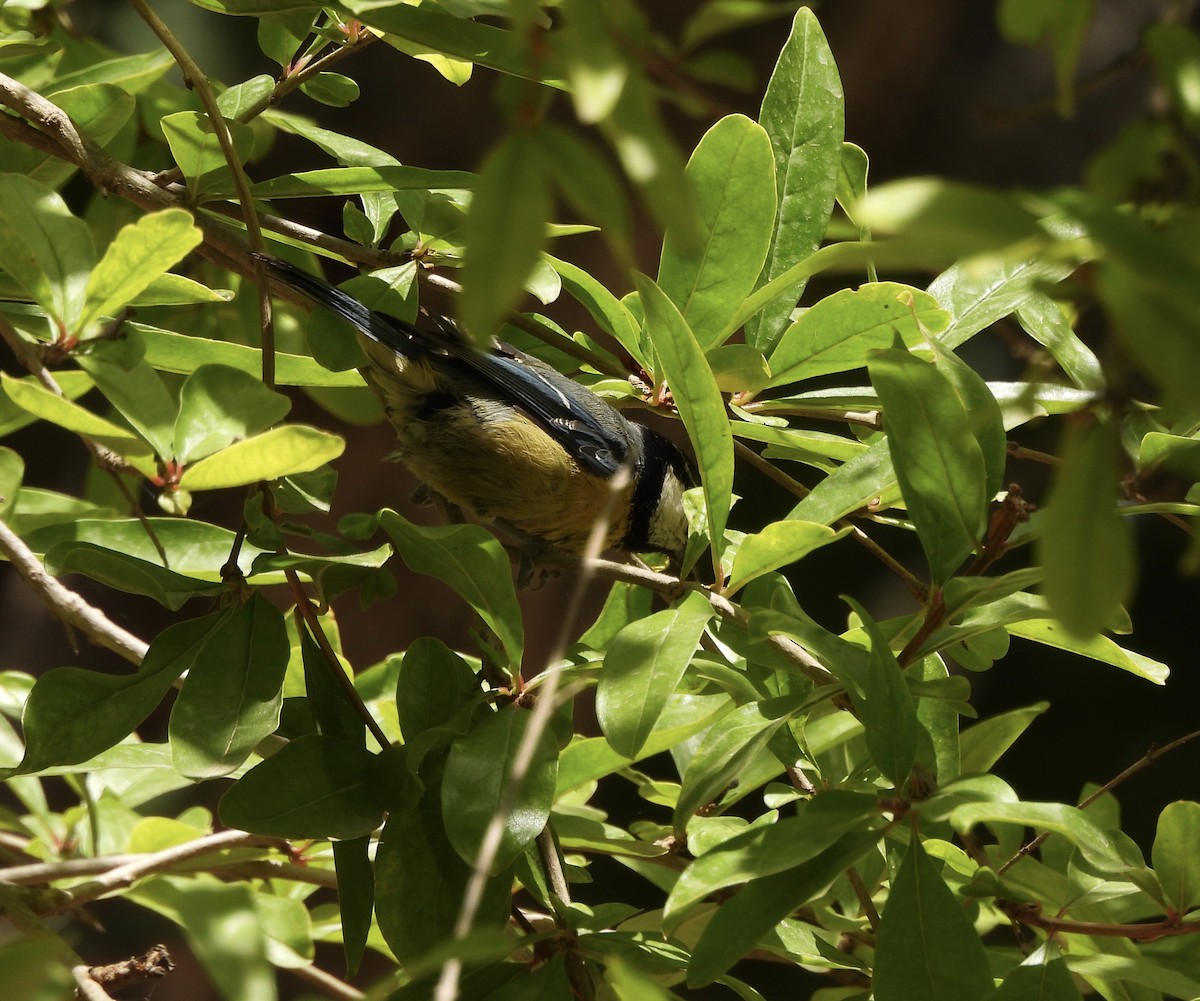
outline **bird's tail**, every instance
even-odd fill
[[[264,264],[272,278],[303,293],[315,302],[347,321],[368,337],[403,355],[410,355],[429,336],[418,328],[401,320],[387,317],[370,309],[350,295],[287,262],[269,255],[257,253],[253,255]]]

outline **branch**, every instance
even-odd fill
[[[100,996],[89,993],[93,984],[101,988],[104,997],[108,997],[104,990],[119,991],[144,980],[162,978],[175,969],[169,953],[164,945],[156,945],[139,956],[134,956],[119,962],[102,966],[82,967],[76,966],[72,971],[81,994],[87,998]]]
[[[1140,942],[1148,942],[1167,937],[1200,933],[1200,921],[1186,922],[1168,918],[1160,922],[1127,924],[1080,921],[1068,919],[1047,917],[1041,913],[1041,905],[1033,903],[1017,903],[996,900],[997,907],[1012,921],[1041,929],[1053,934],[1057,933],[1078,934],[1101,937],[1118,937]]]
[[[558,703],[555,697],[562,672],[556,667],[565,657],[584,596],[600,561],[594,559],[603,549],[617,498],[629,485],[631,474],[629,466],[624,464],[610,480],[603,507],[596,515],[589,538],[578,563],[579,573],[562,613],[559,630],[545,662],[547,667],[525,730],[512,758],[498,804],[485,829],[455,924],[454,939],[460,941],[468,936],[481,903],[491,868],[501,844],[505,819],[511,807],[516,790],[528,771],[539,741],[549,726]],[[434,994],[434,1001],[454,1001],[458,997],[463,961],[456,957],[446,961],[442,966]],[[550,866],[551,883],[559,881]],[[550,849],[557,859],[556,848],[551,844]],[[560,888],[565,891],[565,877]]]
[[[749,628],[750,616],[743,608],[707,586],[642,567],[596,558],[578,557],[559,552],[552,552],[539,559],[546,564],[581,572],[586,568],[602,579],[635,584],[656,592],[670,600],[676,598],[684,590],[696,591],[706,598],[719,616],[743,628]],[[779,652],[817,685],[841,687],[841,682],[812,655],[795,641],[786,636],[770,634],[764,638],[764,642]]]
[[[76,984],[76,996],[84,1001],[115,1001],[91,976],[90,969],[87,965],[78,965],[72,968],[71,972]]]
[[[1200,729],[1187,734],[1160,747],[1151,746],[1143,756],[1092,793],[1078,804],[1078,808],[1084,809],[1105,794],[1110,792],[1129,778],[1153,764],[1159,758],[1195,740],[1200,738]],[[1050,835],[1046,830],[1024,845],[1011,857],[997,869],[997,875],[1002,874],[1042,845]]]
[[[0,521],[0,550],[30,587],[59,619],[83,633],[92,643],[110,649],[134,665],[140,665],[150,645],[111,621],[105,614],[47,573],[41,561],[7,525]]]
[[[213,834],[158,852],[139,856],[136,860],[111,869],[96,880],[77,888],[66,903],[66,908],[74,908],[126,887],[146,876],[168,869],[181,862],[200,856],[239,847],[276,847],[286,843],[279,839],[249,834],[234,829]]]
[[[362,1001],[368,996],[361,991],[314,965],[310,965],[288,968],[288,972],[306,982],[309,986],[319,990],[338,1001]]]

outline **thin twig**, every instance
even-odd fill
[[[361,1001],[366,998],[366,994],[351,985],[314,965],[287,968],[289,973],[304,981],[310,986],[339,1001]]]
[[[205,855],[240,847],[278,847],[284,844],[281,839],[249,834],[235,830],[227,830],[202,837],[177,846],[141,856],[136,860],[109,870],[94,881],[73,890],[65,907],[74,908],[124,888],[144,877],[170,868],[190,859]]]
[[[25,581],[51,611],[64,622],[80,631],[92,642],[115,652],[133,664],[140,665],[150,645],[111,621],[104,613],[90,604],[46,572],[40,560],[5,523],[0,522],[0,549]]]
[[[1195,740],[1200,739],[1200,729],[1187,734],[1160,747],[1152,746],[1143,756],[1096,790],[1078,804],[1078,808],[1083,809],[1130,778],[1151,765],[1165,755]],[[1038,835],[1020,848],[1017,852],[998,868],[997,873],[1002,874],[1042,845],[1052,832],[1046,831]]]
[[[392,743],[373,716],[344,670],[325,632],[315,609],[294,569],[286,568],[285,576],[293,597],[296,611],[312,635],[337,683],[381,748],[386,748]]]
[[[136,517],[166,568],[169,564],[165,550],[137,501],[126,485],[115,465],[123,462],[122,458],[86,436],[80,438],[91,453],[99,468],[108,474],[129,506],[130,512]],[[6,317],[0,316],[0,336],[30,373],[50,392],[62,398],[65,394],[57,381],[30,344],[23,339]]]
[[[115,1001],[91,976],[90,969],[87,965],[77,965],[71,969],[72,976],[75,981],[77,996],[84,1001]]]
[[[870,924],[873,931],[878,934],[880,923],[880,917],[869,892],[855,866],[851,866],[846,872],[847,877],[859,901],[861,907]]]
[[[561,900],[563,904],[571,904],[571,898],[569,888],[562,865],[562,860],[554,833],[548,825],[537,838],[537,842],[544,869],[548,878],[551,892]]]
[[[524,732],[512,758],[499,802],[485,829],[468,884],[464,893],[454,931],[456,941],[465,938],[470,932],[483,897],[490,870],[500,846],[506,818],[517,789],[528,771],[541,738],[547,729],[557,708],[556,694],[561,674],[559,667],[569,645],[586,590],[596,572],[596,556],[603,551],[616,502],[629,484],[632,471],[624,465],[610,481],[605,504],[594,520],[591,533],[580,560],[578,576],[561,616],[559,630],[546,661],[547,666]],[[453,958],[443,964],[434,993],[434,1001],[456,1001],[463,964],[459,958]]]
[[[682,591],[695,591],[703,595],[719,616],[742,628],[748,628],[751,617],[742,607],[705,585],[627,563],[619,563],[598,558],[579,557],[559,552],[551,552],[542,557],[546,563],[580,572],[586,567],[601,579],[629,583],[644,587],[672,600],[678,597]],[[795,667],[818,685],[841,687],[841,683],[810,653],[789,637],[769,633],[763,641],[787,658]]]
[[[1081,921],[1044,916],[1038,904],[997,901],[997,905],[1012,921],[1038,928],[1051,933],[1079,934],[1096,937],[1118,937],[1137,942],[1148,942],[1175,936],[1200,933],[1200,921],[1184,922],[1170,918],[1154,923],[1112,923]]]

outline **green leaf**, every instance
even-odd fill
[[[733,897],[722,904],[704,929],[695,947],[687,974],[687,984],[692,987],[702,986],[717,978],[758,945],[770,930],[795,911],[818,896],[864,855],[873,849],[882,835],[877,831],[859,831],[844,835],[818,855],[794,868],[752,881]]]
[[[527,42],[521,33],[473,20],[452,16],[433,7],[400,5],[378,6],[370,0],[348,0],[343,5],[366,24],[414,44],[421,53],[438,53],[517,77],[545,82],[552,86],[562,86],[545,74],[546,61],[530,58],[526,50]],[[204,0],[201,5],[209,5],[214,0]]]
[[[357,83],[352,79],[343,75],[329,72],[319,72],[301,85],[302,92],[319,103],[336,108],[347,107],[359,97],[360,91]]]
[[[1170,91],[1173,105],[1193,133],[1200,131],[1200,96],[1196,92],[1195,84],[1197,68],[1200,63],[1200,39],[1184,25],[1160,22],[1148,26],[1143,37],[1143,44],[1154,65],[1156,74]]]
[[[222,303],[231,301],[235,293],[227,289],[212,289],[193,280],[176,274],[167,273],[160,275],[151,281],[144,290],[131,300],[132,306],[169,306],[199,304]]]
[[[452,744],[441,789],[442,812],[448,839],[463,860],[473,864],[478,856],[485,830],[496,815],[502,818],[503,827],[500,845],[490,870],[493,875],[508,867],[545,827],[553,800],[557,768],[557,750],[550,730],[540,733],[526,774],[510,790],[512,765],[528,729],[532,713],[516,705],[502,707]]]
[[[712,606],[701,594],[692,592],[676,607],[652,614],[621,629],[608,645],[596,695],[596,713],[602,730],[610,745],[619,753],[631,759],[638,756],[695,652],[705,626],[713,614]]]
[[[412,744],[423,732],[449,724],[459,710],[479,692],[478,679],[464,660],[435,637],[423,636],[414,641],[404,653],[395,695],[398,720],[406,744]]]
[[[123,227],[106,250],[90,276],[85,292],[85,299],[77,325],[79,332],[103,316],[114,316],[159,277],[177,263],[201,242],[201,232],[194,224],[191,214],[181,209],[169,209],[140,217],[136,223]]]
[[[25,468],[24,460],[18,453],[6,447],[0,447],[0,521],[7,521],[16,506]]]
[[[1007,624],[1005,628],[1012,635],[1078,654],[1115,666],[1136,676],[1160,685],[1165,684],[1170,670],[1167,665],[1122,647],[1108,637],[1098,634],[1083,639],[1066,631],[1057,620],[1042,618],[1030,618],[1022,621]]]
[[[872,988],[877,1001],[979,1001],[992,993],[992,981],[984,948],[967,914],[927,855],[915,832],[908,852],[895,878],[880,922]]]
[[[1144,471],[1160,464],[1189,478],[1194,481],[1200,481],[1200,438],[1188,437],[1157,432],[1149,432],[1143,436],[1139,446],[1138,463],[1139,470]]]
[[[380,838],[375,861],[376,885],[376,916],[381,933],[397,959],[407,967],[452,937],[472,870],[450,845],[443,825],[440,800],[434,789],[413,809],[390,815]],[[476,928],[504,926],[508,917],[512,879],[510,875],[491,878],[486,886]]]
[[[841,164],[844,124],[843,91],[836,64],[815,15],[807,8],[799,9],[766,89],[759,121],[770,137],[774,152],[778,209],[775,232],[759,284],[777,277],[818,248],[832,211]],[[747,341],[767,352],[777,340],[806,284],[802,277],[790,285],[746,325]]]
[[[481,170],[467,218],[463,271],[463,291],[459,303],[459,315],[470,334],[481,342],[491,337],[499,328],[506,313],[518,303],[524,287],[539,258],[551,209],[543,156],[535,137],[524,131],[510,132],[487,157]]]
[[[107,399],[142,437],[152,445],[158,455],[166,457],[170,454],[177,404],[173,396],[157,373],[140,356],[140,339],[135,332],[127,332],[122,341],[99,341],[91,343],[89,352],[76,355],[77,362],[90,376]],[[131,355],[137,355],[136,360],[131,360]]]
[[[799,866],[824,851],[845,834],[866,829],[878,814],[878,802],[875,796],[841,790],[829,790],[795,804],[795,814],[768,825],[757,825],[722,842],[700,855],[686,867],[670,891],[664,910],[664,925],[669,934],[677,926],[688,911],[707,897],[729,887],[774,875]]]
[[[797,709],[800,703],[797,697],[788,695],[736,707],[706,733],[687,766],[673,816],[673,825],[676,832],[682,834],[690,818],[700,809],[714,803],[762,750]]]
[[[1040,257],[993,261],[974,259],[954,264],[932,281],[927,290],[952,314],[951,325],[940,334],[939,339],[947,348],[954,349],[979,332],[1043,295],[1045,289],[1063,280],[1071,271],[1071,267],[1055,260]]]
[[[1036,963],[1022,964],[1007,975],[991,997],[989,1001],[1083,1001],[1066,962],[1061,958],[1056,958],[1047,963]]]
[[[179,480],[180,489],[191,491],[239,486],[263,480],[270,480],[311,471],[341,455],[346,443],[341,437],[305,425],[284,425],[234,443],[188,466]]]
[[[955,808],[950,815],[950,823],[962,834],[978,823],[1025,826],[1061,835],[1079,849],[1085,862],[1099,872],[1112,875],[1123,875],[1143,865],[1141,859],[1130,857],[1120,832],[1110,832],[1101,828],[1081,809],[1059,803],[1031,802],[969,802]]]
[[[701,139],[684,172],[693,189],[700,218],[700,237],[681,244],[669,228],[663,243],[658,284],[678,308],[705,352],[718,344],[728,322],[743,299],[753,290],[771,244],[775,214],[774,170],[770,138],[760,126],[741,115],[729,115],[717,122]]]
[[[180,405],[174,433],[174,456],[179,463],[188,464],[265,430],[285,416],[291,405],[287,397],[268,389],[260,380],[239,370],[219,365],[202,365],[185,380],[180,392]]]
[[[1048,702],[1039,702],[1027,707],[1013,710],[987,718],[964,730],[960,736],[961,772],[965,775],[989,772],[996,762],[1040,715],[1046,712],[1050,705]]]
[[[978,443],[985,467],[985,497],[991,499],[1004,487],[1007,458],[1007,441],[1002,410],[995,396],[979,374],[939,341],[933,339],[934,362],[939,372],[947,378],[957,394],[968,417],[970,431]]]
[[[916,705],[897,660],[878,625],[856,601],[847,598],[870,639],[870,653],[860,695],[852,687],[850,693],[864,727],[867,748],[877,767],[898,789],[904,786],[916,760],[920,724],[917,717]]]
[[[635,281],[646,316],[648,333],[660,359],[677,407],[696,452],[703,487],[715,569],[724,546],[724,534],[730,509],[733,480],[733,440],[724,403],[712,372],[696,339],[676,307],[659,287],[645,276],[635,273]]]
[[[348,681],[352,681],[341,663],[331,664],[313,638],[307,623],[295,622],[294,627],[298,633],[304,679],[304,690],[311,719],[317,734],[338,739],[359,747],[365,747],[365,724],[353,705],[335,672],[340,672]]]
[[[7,398],[22,409],[38,418],[95,441],[124,456],[150,456],[152,449],[133,433],[87,410],[81,406],[44,388],[31,377],[17,379],[6,373],[0,373],[0,383]]]
[[[33,531],[25,541],[36,552],[47,553],[53,546],[70,541],[88,542],[115,551],[119,551],[151,563],[162,564],[154,541],[147,532],[147,524],[167,556],[167,565],[178,573],[212,581],[221,581],[221,571],[231,552],[235,536],[233,532],[208,523],[172,518],[149,518],[144,525],[139,519],[108,519],[82,518],[69,523],[50,525]],[[264,551],[248,543],[244,543],[239,558],[239,568],[247,574],[252,561]]]
[[[252,184],[251,191],[255,197],[281,199],[386,193],[401,190],[469,190],[477,184],[477,175],[466,171],[438,170],[399,165],[381,164],[317,169],[287,174]]]
[[[172,709],[169,728],[173,764],[180,773],[195,778],[217,777],[235,771],[263,738],[276,730],[282,699],[282,685],[289,655],[289,646],[282,614],[256,590],[245,604],[238,607],[206,637],[203,649],[198,653]]]
[[[123,592],[148,596],[170,610],[178,610],[191,598],[204,595],[216,596],[226,589],[223,583],[192,578],[126,553],[85,542],[60,543],[47,551],[44,559],[47,571],[56,576],[69,573],[79,573]]]
[[[234,190],[233,180],[214,128],[207,115],[193,111],[180,111],[161,118],[159,123],[175,161],[185,178],[192,197],[230,195]],[[231,136],[237,162],[244,163],[254,148],[254,132],[249,126],[226,119],[225,123]]]
[[[892,236],[893,240],[881,241],[877,257],[888,261],[887,254],[902,256],[912,262],[923,261],[927,267],[940,266],[976,255],[990,255],[1003,261],[1003,252],[1012,253],[1015,246],[1030,240],[1047,238],[1036,217],[1013,199],[993,189],[937,178],[907,178],[875,187],[856,208],[856,220],[876,233]],[[951,305],[931,287],[930,291],[946,306]],[[954,339],[948,346],[956,346],[960,341]],[[987,269],[977,268],[977,275]]]
[[[142,336],[146,349],[145,359],[154,369],[188,375],[204,364],[218,364],[237,369],[251,375],[260,375],[262,367],[261,350],[243,345],[192,337],[134,323],[129,325]],[[277,384],[286,386],[362,388],[366,385],[358,372],[329,372],[310,357],[276,352]]]
[[[884,405],[889,447],[906,505],[928,559],[934,584],[943,584],[979,544],[986,524],[985,468],[982,452],[970,429],[970,421],[959,396],[948,379],[934,367],[899,349],[875,352],[869,364],[872,381]]]
[[[220,802],[220,817],[226,825],[266,836],[302,839],[352,839],[366,836],[380,825],[385,811],[376,794],[379,787],[375,757],[361,747],[336,738],[309,734],[289,741],[276,752],[253,767],[225,792]]]
[[[178,677],[191,667],[210,635],[228,616],[221,611],[200,618],[182,621],[168,627],[155,638],[138,670],[131,675],[111,675],[75,668],[60,668],[45,673],[33,687],[21,717],[27,747],[18,773],[28,774],[55,765],[75,764],[89,760],[127,737],[157,706]]]
[[[15,279],[25,292],[49,313],[61,334],[72,332],[84,300],[87,277],[92,269],[96,254],[88,225],[71,213],[63,199],[49,187],[18,174],[0,174],[0,267]]]
[[[1177,913],[1183,915],[1200,905],[1200,804],[1189,801],[1176,801],[1165,807],[1159,817],[1152,852],[1153,867],[1165,894]]]
[[[1045,571],[1044,591],[1052,612],[1068,632],[1084,640],[1097,634],[1118,614],[1133,585],[1133,552],[1127,526],[1120,520],[1116,505],[1119,489],[1115,430],[1106,422],[1094,420],[1067,426],[1060,464],[1040,515],[1041,526],[1036,559]]]
[[[867,350],[891,347],[897,334],[909,348],[924,344],[926,332],[935,333],[946,328],[950,318],[931,295],[893,281],[862,284],[858,289],[844,289],[825,298],[803,312],[797,321],[785,329],[770,356],[772,375],[769,385],[777,386],[823,375],[862,367],[867,364]]]
[[[488,627],[499,639],[510,666],[520,665],[524,639],[521,612],[516,597],[509,560],[497,539],[484,529],[476,525],[417,526],[390,509],[380,513],[380,525],[393,539],[402,558],[412,571],[436,577],[452,588],[478,612]]]
[[[1017,306],[1015,314],[1023,329],[1044,346],[1073,383],[1081,388],[1101,392],[1105,385],[1105,376],[1100,362],[1095,354],[1076,334],[1058,302],[1043,293],[1034,293]]]
[[[772,523],[758,533],[746,536],[742,541],[735,556],[730,577],[725,589],[727,594],[734,594],[751,581],[770,572],[796,563],[811,552],[836,540],[848,533],[848,528],[837,532],[825,526],[798,520],[787,520]]]
[[[131,901],[166,915],[183,927],[191,950],[226,1001],[276,1001],[275,972],[267,957],[268,942],[264,925],[258,913],[254,892],[249,884],[222,884],[218,882],[160,876],[139,885],[127,895]]]
[[[653,366],[645,355],[636,321],[624,303],[613,295],[604,284],[577,266],[549,255],[544,255],[544,259],[557,271],[567,293],[584,307],[600,327],[617,341],[619,345],[648,372]]]
[[[619,177],[604,157],[577,134],[545,122],[535,134],[535,139],[543,148],[547,166],[558,189],[571,208],[583,218],[596,224],[617,253],[627,257],[632,237],[632,225],[627,195]],[[558,269],[557,262],[550,260],[551,265]]]
[[[886,507],[899,500],[897,481],[888,438],[873,444],[865,451],[846,462],[823,480],[789,513],[788,517],[829,525],[848,514],[873,502],[873,506]]]
[[[336,841],[332,845],[338,888],[338,899],[347,977],[353,976],[360,966],[371,930],[374,904],[374,873],[369,853],[371,839],[368,834],[358,838]]]

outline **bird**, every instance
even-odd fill
[[[694,465],[677,445],[651,428],[629,420],[604,400],[542,361],[499,340],[484,348],[471,341],[449,317],[431,317],[432,330],[376,312],[347,293],[283,260],[257,254],[270,276],[350,323],[356,330],[368,364],[359,370],[378,398],[398,440],[393,456],[428,487],[473,522],[498,523],[528,541],[579,555],[586,547],[596,519],[611,510],[604,548],[632,553],[656,552],[679,558],[687,540],[688,525],[682,502],[684,492],[698,483]]]

